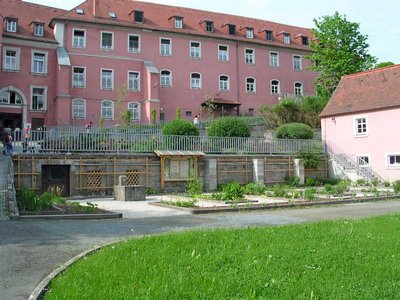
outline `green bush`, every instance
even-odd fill
[[[193,179],[188,181],[187,188],[187,193],[191,195],[195,195],[202,194],[203,192],[203,185],[201,181],[196,178]]]
[[[186,120],[178,119],[169,122],[165,124],[161,132],[165,135],[172,135],[191,136],[197,136],[199,135],[199,131],[197,127],[192,123]]]
[[[305,124],[301,123],[288,123],[282,125],[277,128],[275,134],[277,138],[301,139],[312,139],[314,134],[314,133],[311,127]]]
[[[240,200],[244,198],[244,188],[237,182],[231,182],[231,183],[224,185],[222,189],[222,200]]]
[[[396,195],[400,194],[400,180],[397,180],[392,183],[393,189],[393,190],[395,194]]]
[[[302,159],[303,161],[304,167],[310,169],[318,169],[318,168],[322,163],[321,151],[318,147],[314,147],[312,150],[304,149],[304,148],[299,151],[298,154],[297,158]]]
[[[18,207],[20,211],[35,211],[36,209],[36,203],[37,193],[34,191],[23,188],[18,191],[16,196],[17,202]]]
[[[262,195],[264,194],[266,189],[265,185],[258,183],[250,183],[245,186],[245,194],[254,195]]]
[[[299,185],[300,179],[298,176],[288,176],[285,178],[285,182],[286,182],[288,186],[293,187],[297,187]]]
[[[216,119],[211,122],[208,131],[208,135],[214,137],[250,137],[250,129],[246,122],[242,119],[237,117],[224,117],[222,118]]]
[[[304,199],[309,200],[314,200],[316,199],[316,195],[317,191],[315,188],[305,188],[304,193],[303,192]]]
[[[272,193],[273,197],[279,197],[277,198],[287,197],[288,194],[284,186],[276,184],[272,188]]]

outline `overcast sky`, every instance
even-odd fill
[[[368,41],[370,45],[369,53],[378,58],[378,62],[391,61],[395,63],[400,63],[400,0],[385,0],[381,2],[369,0],[304,0],[300,1],[288,0],[245,0],[239,1],[227,0],[148,0],[146,2],[153,2],[225,13],[245,16],[287,24],[310,28],[314,27],[313,19],[327,15],[333,15],[335,11],[346,15],[349,21],[356,22],[360,24],[361,33],[369,37]],[[52,6],[65,9],[71,9],[84,1],[82,0],[28,0],[31,2]]]

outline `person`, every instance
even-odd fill
[[[194,118],[193,122],[196,127],[199,127],[199,117],[197,114]]]
[[[92,127],[93,123],[91,120],[87,125],[86,123],[85,129],[86,127],[86,132],[89,133]]]
[[[13,150],[12,139],[12,135],[8,133],[7,132],[5,137],[6,147],[6,154],[12,155]]]
[[[24,140],[23,145],[23,152],[26,152],[28,150],[30,135],[30,129],[32,129],[28,126],[25,130]]]

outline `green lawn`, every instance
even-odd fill
[[[400,214],[360,220],[346,220],[278,227],[235,229],[221,229],[209,231],[195,231],[154,236],[131,240],[106,247],[86,258],[79,261],[52,282],[51,289],[44,299],[398,299],[400,294]]]

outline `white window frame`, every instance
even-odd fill
[[[33,34],[36,36],[43,36],[44,34],[44,24],[42,23],[34,23],[33,30]]]
[[[160,86],[163,87],[172,87],[172,71],[167,69],[162,69],[160,72]],[[164,71],[169,72],[169,76],[165,75],[162,74]],[[166,84],[166,78],[168,78],[169,84]]]
[[[72,30],[72,47],[75,48],[82,48],[82,49],[86,48],[86,29],[74,28]],[[76,40],[75,39],[75,31],[80,31],[84,33],[83,38],[79,36],[80,37]],[[78,41],[78,43],[74,43],[76,42],[74,41]]]
[[[304,94],[304,86],[302,82],[296,81],[293,86],[294,88],[294,95],[297,96],[303,96]],[[298,84],[302,85],[300,87],[296,87],[297,83]]]
[[[254,37],[254,29],[252,28],[246,28],[246,38],[251,39],[255,38]]]
[[[86,67],[82,66],[73,66],[72,69],[72,87],[75,88],[85,88],[86,86]],[[83,69],[83,85],[76,84],[74,83],[79,81],[75,81],[75,68],[79,68]]]
[[[193,59],[201,59],[201,42],[195,41],[191,41],[189,42],[189,46],[190,58]],[[198,45],[198,47],[195,47],[191,44],[193,43],[197,43]]]
[[[17,20],[11,19],[7,19],[6,22],[6,31],[9,32],[13,32],[13,33],[17,32],[17,24],[18,24]]]
[[[283,36],[283,41],[285,44],[289,44],[291,43],[291,39],[290,34],[286,33],[284,33]]]
[[[253,94],[257,93],[256,92],[256,79],[254,77],[248,76],[250,77],[246,77],[245,81],[246,85],[245,87],[246,93]],[[249,82],[250,79],[253,79],[254,82],[252,83]]]
[[[102,68],[100,74],[100,89],[105,90],[114,90],[114,69]],[[103,87],[103,71],[111,71],[111,87]]]
[[[391,164],[390,161],[390,157],[398,157],[396,156],[400,157],[400,152],[392,152],[390,153],[385,153],[386,159],[386,167],[391,168],[400,168],[400,162],[398,163]]]
[[[368,120],[367,116],[357,116],[353,118],[354,130],[354,135],[357,137],[363,137],[368,136]],[[360,120],[364,119],[365,121],[365,132],[359,132],[358,124],[359,125],[363,125],[359,123],[359,119]]]
[[[140,53],[141,51],[141,36],[136,34],[129,34],[128,37],[128,52],[131,53]],[[133,37],[137,37],[138,39],[138,48],[136,49],[130,47],[130,38]]]
[[[293,55],[293,69],[296,71],[301,71],[302,69],[302,56],[300,55]]]
[[[357,166],[360,167],[364,168],[369,167],[370,167],[371,162],[370,159],[370,155],[368,154],[357,154],[356,157]],[[367,158],[368,162],[365,164],[360,164],[361,161],[366,162],[364,159],[365,158]]]
[[[210,33],[214,32],[214,22],[212,21],[205,21],[205,31],[208,32],[212,32]]]
[[[281,94],[280,89],[280,81],[276,79],[272,79],[270,82],[270,91],[271,95],[277,95]],[[275,80],[278,84],[277,85],[273,85],[273,83]],[[276,87],[277,91],[275,94],[274,90]]]
[[[269,57],[270,67],[275,68],[279,68],[280,65],[279,52],[270,51],[269,53]],[[276,53],[276,57],[275,55]]]
[[[30,98],[30,109],[31,111],[44,112],[47,110],[47,90],[48,90],[47,86],[41,86],[31,85],[30,88],[31,97]],[[43,91],[43,108],[39,109],[35,108],[33,108],[33,99],[34,95],[33,93],[34,89],[42,89]]]
[[[110,51],[114,50],[114,32],[106,31],[101,31],[100,34],[100,49],[106,51]],[[103,34],[111,34],[111,47],[105,46],[103,44]]]
[[[141,106],[139,102],[138,102],[133,101],[128,103],[128,110],[132,111],[131,112],[131,120],[134,121],[140,121],[141,119]],[[135,108],[130,106],[132,105],[137,105],[137,107]],[[136,114],[135,116],[135,112],[136,110]]]
[[[245,63],[249,65],[251,65],[255,64],[255,49],[251,48],[245,48],[244,51],[245,59]],[[251,51],[251,53],[247,53],[247,51]]]
[[[201,73],[196,72],[192,72],[191,74],[190,72],[190,88],[193,89],[201,89],[202,87],[202,77]],[[193,75],[199,75],[199,78],[193,78]]]
[[[101,103],[100,113],[102,118],[105,120],[114,120],[114,101],[110,100],[102,100]],[[103,109],[104,107],[102,106],[106,103],[111,103],[111,117],[105,115]],[[107,108],[108,110],[108,107]]]
[[[0,93],[0,105],[7,104],[5,105],[16,106],[18,107],[23,105],[23,100],[21,96],[18,92],[10,90],[7,90],[3,89],[3,92]],[[15,99],[14,103],[11,103],[11,93],[14,93],[15,95]]]
[[[220,44],[218,46],[218,61],[223,62],[229,62],[229,47],[228,45]],[[221,50],[220,47],[226,47],[226,50]]]
[[[75,119],[86,119],[86,99],[76,98],[72,100],[72,118]],[[75,103],[76,103],[79,102],[83,104],[83,108],[81,116],[79,113],[80,111],[74,109],[76,108]],[[78,114],[75,113],[78,112]]]
[[[160,56],[172,56],[172,39],[168,38],[165,38],[161,37],[160,40]],[[163,39],[164,40],[167,41],[168,39],[169,43],[170,44],[162,44]]]
[[[20,56],[21,50],[20,48],[8,47],[4,46],[3,49],[3,70],[8,71],[20,71]],[[15,60],[15,68],[7,68],[7,54],[6,56],[7,51],[11,51],[16,53]]]
[[[140,72],[138,71],[129,70],[127,74],[127,83],[128,91],[133,92],[140,92]],[[133,88],[131,88],[131,83],[130,85],[131,80],[130,76],[134,74],[137,74],[137,77],[132,80],[133,84]],[[134,88],[134,82],[136,81],[137,88]]]
[[[34,74],[47,75],[48,67],[48,53],[47,51],[35,50],[31,50],[31,72]],[[43,55],[43,71],[41,72],[37,72],[39,71],[35,70],[35,61],[34,57],[36,53],[37,54]]]
[[[219,74],[219,91],[229,91],[230,89],[230,80],[229,76],[225,74],[221,74],[220,76]],[[222,81],[221,78],[222,77],[226,77],[227,79],[226,81]]]
[[[174,28],[178,29],[182,29],[183,27],[183,17],[177,16],[175,16],[174,19]]]

